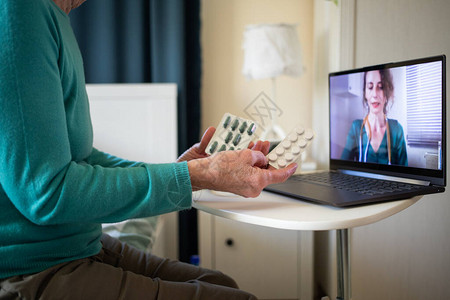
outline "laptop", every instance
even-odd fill
[[[329,160],[330,170],[294,175],[284,183],[269,185],[265,190],[303,200],[341,207],[404,199],[419,195],[444,192],[446,183],[446,60],[445,55],[437,56],[329,73]]]

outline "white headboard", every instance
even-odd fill
[[[87,84],[94,135],[94,145],[97,149],[128,160],[156,163],[174,162],[177,157],[177,84]]]

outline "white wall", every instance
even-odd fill
[[[272,93],[271,79],[256,80],[248,81],[242,73],[244,54],[242,47],[243,33],[246,26],[251,24],[266,23],[277,23],[281,22],[298,24],[297,29],[302,50],[304,73],[301,77],[295,77],[282,76],[277,79],[277,103],[283,112],[278,120],[280,125],[288,132],[299,122],[306,127],[311,127],[312,118],[311,113],[313,85],[313,0],[201,0],[201,6],[202,29],[201,38],[203,63],[202,78],[202,129],[204,130],[209,126],[216,126],[224,113],[228,112],[239,116],[246,117],[244,110],[262,91],[271,97]]]
[[[450,299],[450,293],[448,285],[450,278],[450,191],[442,194],[426,196],[416,204],[404,211],[383,221],[351,230],[351,242],[353,299],[373,300],[378,299],[389,300]],[[341,50],[349,47],[355,55],[348,57],[341,57],[341,66],[355,67],[442,54],[450,54],[450,36],[448,32],[450,25],[450,1],[446,0],[427,1],[423,0],[342,0],[342,10],[355,10],[354,20],[342,19],[341,26],[351,30],[341,32],[348,37],[350,44],[341,44]],[[329,253],[334,253],[334,232],[318,234],[318,247],[328,247],[328,253],[315,252],[321,260],[316,264],[318,273],[317,280],[320,287],[334,299],[336,293],[335,278],[334,273],[330,274],[324,270],[335,270],[333,256]],[[447,79],[449,74],[447,67]]]

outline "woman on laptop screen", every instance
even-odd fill
[[[354,120],[347,136],[346,144],[341,157],[343,159],[364,162],[400,165],[406,166],[408,163],[405,139],[403,129],[398,121],[387,117],[388,107],[392,106],[394,91],[392,76],[389,69],[382,69],[370,71],[364,73],[363,97],[363,106],[367,109],[367,113],[363,119]]]

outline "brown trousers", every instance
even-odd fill
[[[257,300],[254,296],[238,289],[233,279],[217,271],[209,270],[176,261],[165,259],[140,251],[104,234],[102,240],[103,247],[99,254],[91,257],[61,264],[35,274],[0,279],[0,299],[94,299],[98,300],[127,299],[177,300],[213,300]]]

